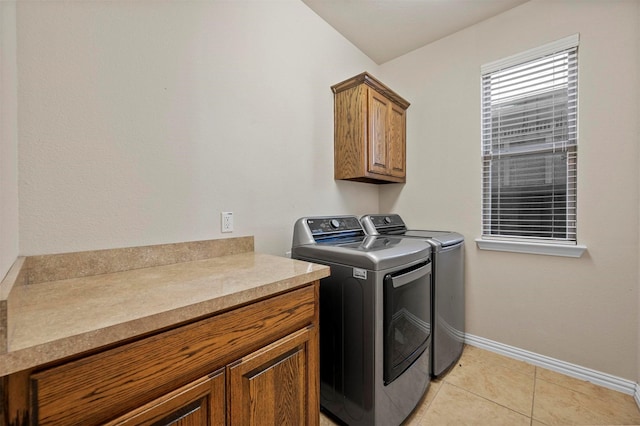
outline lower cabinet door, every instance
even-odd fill
[[[315,425],[319,422],[317,383],[317,347],[317,332],[315,328],[310,327],[294,333],[241,359],[235,364],[228,367],[230,388],[228,389],[229,405],[229,420],[231,425]]]
[[[210,375],[197,380],[122,416],[106,424],[110,426],[121,425],[131,426],[146,425],[163,426],[167,425],[182,426],[220,426],[225,425],[225,371],[222,369]]]

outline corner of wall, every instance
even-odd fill
[[[18,256],[18,205],[17,152],[18,148],[17,127],[17,41],[16,2],[0,2],[0,180],[2,184],[0,188],[0,280],[4,277]]]

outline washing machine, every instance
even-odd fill
[[[340,422],[350,425],[369,425],[391,426],[401,424],[417,406],[430,384],[431,310],[431,275],[432,271],[431,246],[423,240],[383,236],[367,236],[357,216],[301,217],[294,225],[291,257],[298,259],[330,266],[332,275],[320,281],[320,390],[321,410]]]
[[[378,236],[382,235],[422,240],[428,242],[432,247],[432,272],[433,282],[431,299],[432,303],[432,320],[433,328],[431,349],[432,355],[430,371],[433,378],[441,375],[454,365],[461,355],[464,344],[465,322],[464,263],[464,238],[460,233],[447,231],[415,230],[408,229],[401,217],[396,214],[371,214],[361,217],[361,222],[368,235]]]

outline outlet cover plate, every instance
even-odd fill
[[[224,233],[228,233],[233,232],[233,212],[221,212],[221,232]]]

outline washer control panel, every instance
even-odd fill
[[[335,233],[345,232],[362,231],[362,226],[356,217],[336,217],[334,218],[311,218],[307,219],[307,225],[312,234],[315,235]]]

